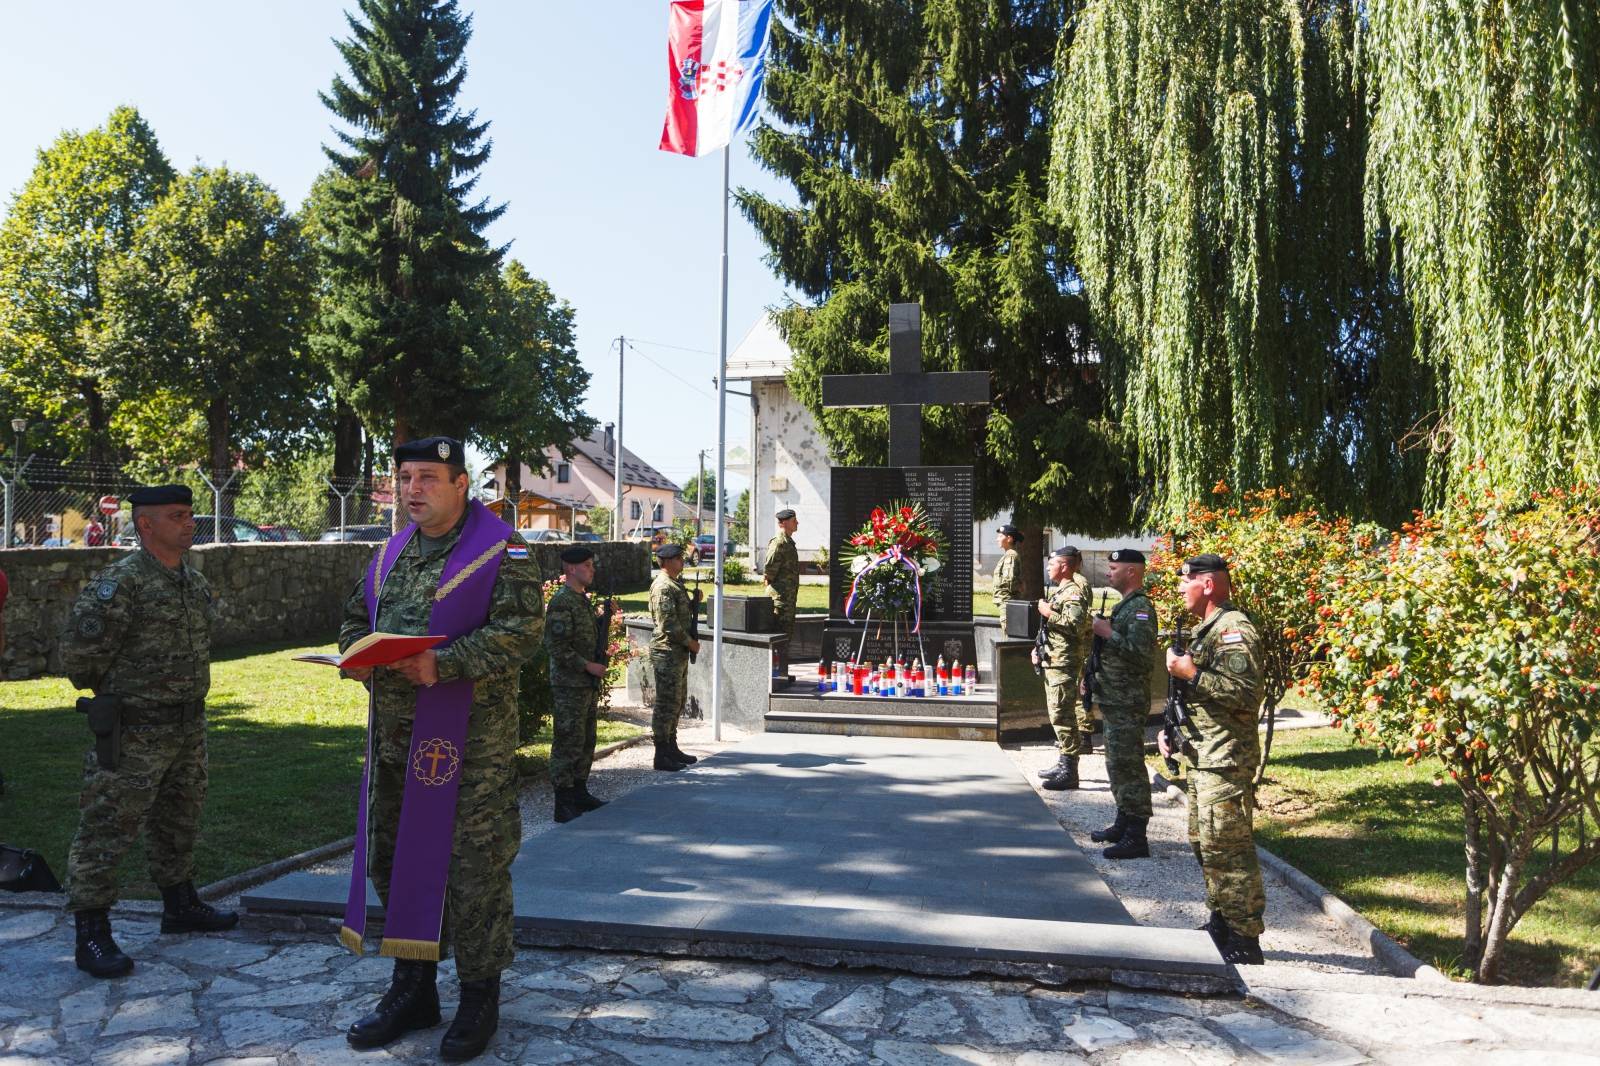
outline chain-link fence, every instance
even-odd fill
[[[193,489],[197,528],[195,543],[385,539],[391,528],[393,488],[390,478],[332,479],[306,465],[231,471],[220,481],[192,468],[175,469],[136,462],[120,468],[36,455],[0,463],[0,483],[4,492],[3,547],[131,545],[135,540],[128,494],[140,485],[182,483]]]

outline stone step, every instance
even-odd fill
[[[950,697],[924,698],[873,697],[832,694],[798,693],[791,691],[772,695],[769,700],[769,712],[776,711],[799,713],[847,715],[967,718],[993,721],[996,716],[996,704],[994,700],[955,698]]]
[[[764,719],[765,731],[771,733],[801,733],[875,737],[930,739],[995,742],[997,725],[991,707],[989,718],[922,714],[859,714],[778,710],[770,710]]]

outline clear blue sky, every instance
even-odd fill
[[[616,418],[617,374],[614,337],[639,338],[639,353],[628,353],[625,442],[680,485],[695,471],[699,449],[714,449],[720,231],[720,155],[693,160],[657,150],[666,99],[665,3],[658,0],[609,0],[587,3],[462,0],[475,22],[461,103],[492,123],[493,153],[479,185],[485,195],[510,207],[490,235],[576,307],[580,355],[592,376],[587,407],[602,422]],[[29,176],[37,150],[66,129],[93,128],[119,103],[139,108],[176,167],[222,163],[258,174],[296,208],[322,166],[332,118],[316,97],[341,67],[332,39],[346,35],[342,0],[76,0],[60,3],[5,4],[0,42],[0,99],[6,100],[0,150],[0,188],[7,201]],[[762,262],[762,246],[735,210],[730,241],[730,351],[763,310],[784,300],[784,289]],[[736,144],[732,182],[786,197],[786,188],[759,169]],[[748,443],[747,400],[729,397],[729,447]]]

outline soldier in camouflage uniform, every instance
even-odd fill
[[[1202,619],[1184,655],[1169,648],[1166,658],[1168,673],[1183,682],[1196,736],[1185,738],[1183,753],[1188,760],[1189,838],[1204,875],[1211,916],[1205,925],[1227,963],[1260,965],[1263,961],[1259,940],[1264,928],[1264,891],[1253,839],[1254,775],[1261,759],[1257,723],[1262,687],[1258,632],[1248,616],[1230,604],[1231,584],[1226,562],[1217,555],[1204,553],[1183,563],[1179,590],[1188,612]],[[1159,742],[1163,755],[1169,754],[1165,736]]]
[[[1107,581],[1122,597],[1108,618],[1094,619],[1093,634],[1103,639],[1095,682],[1105,726],[1105,755],[1108,778],[1118,811],[1112,826],[1091,833],[1091,840],[1112,843],[1102,854],[1113,859],[1150,857],[1146,828],[1152,813],[1149,780],[1144,761],[1146,723],[1150,704],[1150,677],[1157,658],[1158,617],[1144,590],[1145,557],[1136,549],[1118,549],[1108,556]]]
[[[689,655],[699,651],[700,644],[689,632],[694,610],[693,600],[679,577],[684,565],[682,546],[668,543],[656,551],[661,568],[653,580],[649,595],[649,607],[654,626],[650,644],[650,653],[654,690],[652,718],[652,731],[655,748],[654,770],[677,771],[699,760],[681,751],[677,743],[678,724],[687,696]]]
[[[799,582],[799,562],[793,536],[799,525],[794,510],[786,508],[775,513],[778,531],[768,543],[763,573],[774,608],[777,631],[785,636],[785,640],[778,648],[779,660],[775,674],[787,675],[789,647],[793,637]]]
[[[1080,736],[1077,714],[1077,686],[1089,640],[1088,603],[1090,592],[1087,580],[1080,572],[1081,552],[1071,545],[1056,549],[1050,556],[1048,576],[1053,585],[1047,597],[1037,602],[1044,634],[1042,657],[1037,647],[1032,655],[1044,671],[1047,713],[1058,742],[1058,762],[1042,775],[1046,790],[1066,790],[1079,788],[1078,763]]]
[[[106,765],[94,748],[85,757],[80,823],[68,857],[68,907],[76,920],[76,966],[96,977],[128,974],[134,963],[113,941],[107,911],[117,897],[116,868],[142,830],[148,839],[151,878],[163,892],[163,933],[226,930],[238,923],[236,914],[220,912],[200,901],[193,884],[195,847],[207,786],[205,698],[209,689],[210,632],[218,611],[206,580],[183,560],[196,532],[190,489],[178,485],[139,489],[129,496],[141,546],[98,573],[81,592],[73,608],[60,645],[66,672],[75,687],[94,689],[97,706],[108,709],[119,702],[120,754],[105,742]]]
[[[457,802],[440,950],[443,955],[453,945],[461,991],[459,1009],[440,1047],[445,1059],[468,1059],[486,1047],[497,1026],[500,973],[513,959],[511,865],[522,839],[513,756],[518,744],[517,697],[519,671],[539,646],[544,618],[541,576],[520,535],[512,534],[498,570],[485,625],[438,649],[431,649],[379,669],[351,669],[345,674],[367,684],[372,694],[375,743],[369,813],[369,874],[381,899],[387,900],[399,825],[418,686],[470,678],[473,694]],[[441,576],[466,522],[468,480],[461,443],[449,438],[427,438],[397,447],[399,500],[418,529],[404,547],[382,587],[377,610],[378,632],[425,635]],[[355,1023],[347,1035],[353,1047],[376,1047],[438,1022],[437,962],[397,959],[391,988],[373,1011]],[[339,644],[342,650],[371,631],[364,593],[365,570],[346,604]]]
[[[564,582],[546,608],[544,638],[548,656],[553,709],[553,738],[549,768],[550,781],[555,792],[555,820],[561,824],[605,804],[586,789],[596,743],[598,702],[607,666],[592,659],[599,642],[599,620],[586,592],[594,583],[595,569],[592,550],[578,544],[561,552]]]
[[[1003,614],[1006,602],[1013,598],[1015,593],[1015,573],[1019,555],[1014,546],[1023,539],[1022,533],[1012,524],[1001,525],[997,532],[997,545],[1003,553],[996,563],[993,574],[993,601]]]

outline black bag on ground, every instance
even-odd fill
[[[34,850],[16,847],[8,844],[0,844],[0,889],[16,892],[35,891],[60,892],[63,888],[42,856]]]

